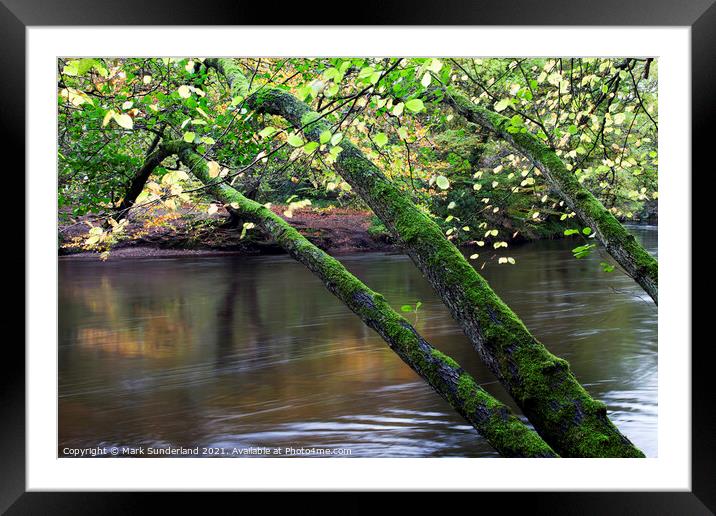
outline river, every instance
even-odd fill
[[[263,447],[321,448],[356,457],[498,457],[491,447],[368,328],[324,288],[320,281],[301,265],[286,256],[255,257],[221,256],[112,261],[59,259],[58,454],[69,447],[194,447],[229,450]],[[498,293],[551,352],[569,361],[577,378],[595,398],[606,402],[612,421],[649,457],[657,456],[657,309],[639,287],[621,272],[603,273],[598,254],[577,261],[569,251],[577,241],[564,239],[512,246],[507,254],[515,258],[515,265],[490,263],[481,272]],[[405,315],[433,345],[454,358],[493,395],[518,410],[482,363],[440,300],[406,256],[381,253],[340,256],[346,267],[396,307],[421,301],[419,311]],[[657,229],[653,225],[629,228],[650,252],[657,254]]]

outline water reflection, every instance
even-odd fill
[[[102,262],[61,260],[59,267],[59,449],[69,446],[125,445],[218,446],[231,447],[274,446],[351,448],[352,456],[496,456],[492,449],[364,325],[299,264],[286,257],[221,257]],[[620,273],[601,273],[599,255],[575,261],[568,241],[545,241],[512,248],[517,265],[487,265],[482,274],[548,349],[570,361],[576,376],[594,396],[606,402],[615,423],[649,456],[656,456],[657,394],[657,311],[636,284]],[[340,258],[350,270],[396,305],[423,301],[414,324],[434,345],[454,357],[494,395],[514,407],[505,392],[481,363],[439,299],[408,259],[398,255],[368,254]],[[657,228],[633,229],[649,250],[656,253]]]

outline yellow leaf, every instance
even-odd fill
[[[191,92],[188,86],[184,85],[183,85],[178,88],[179,97],[184,98],[188,98],[191,96]]]
[[[105,127],[109,122],[111,120],[115,113],[113,110],[109,110],[104,117],[102,124],[102,127]]]
[[[92,99],[82,92],[73,88],[69,88],[66,90],[63,90],[62,95],[65,96],[65,91],[68,99],[74,106],[79,106],[85,103],[93,104]]]
[[[221,171],[221,167],[218,163],[214,161],[211,161],[207,163],[209,175],[212,179],[218,177]]]
[[[125,114],[120,114],[114,113],[112,116],[116,123],[122,127],[130,130],[133,126],[133,120],[129,115]]]
[[[213,120],[204,112],[206,111],[202,110],[199,106],[195,109],[205,118],[210,121]]]

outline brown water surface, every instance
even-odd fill
[[[59,260],[59,454],[66,447],[122,446],[247,447],[312,447],[349,449],[352,457],[497,456],[490,446],[354,315],[331,295],[309,271],[288,257],[208,257],[199,258],[141,259],[110,262]],[[607,403],[611,419],[650,457],[657,454],[657,309],[633,281],[619,272],[602,273],[599,255],[576,261],[569,251],[576,241],[541,241],[510,248],[517,265],[489,265],[481,272],[530,329],[552,352],[568,360],[575,374],[595,397]],[[423,303],[417,315],[407,315],[431,343],[454,358],[496,396],[512,406],[512,402],[479,359],[434,292],[405,255],[365,254],[341,257],[342,263],[371,287],[380,292],[396,307],[419,300]],[[657,228],[640,226],[631,229],[650,251],[657,253]]]

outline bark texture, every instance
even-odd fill
[[[574,173],[567,170],[563,162],[552,149],[529,132],[510,133],[507,128],[511,126],[510,119],[475,104],[466,96],[453,88],[448,88],[443,99],[468,120],[485,128],[507,141],[519,152],[532,161],[542,173],[551,186],[570,209],[575,212],[580,221],[594,230],[597,239],[624,270],[631,277],[647,292],[656,304],[658,304],[658,261],[646,251],[624,227],[577,179]]]
[[[381,335],[391,348],[481,434],[501,454],[508,457],[557,457],[556,453],[533,431],[524,424],[505,406],[485,391],[452,359],[431,346],[404,317],[395,312],[381,295],[371,290],[347,270],[341,263],[312,244],[295,229],[265,206],[247,198],[220,179],[211,179],[206,162],[182,141],[163,144],[167,152],[176,153],[196,178],[206,185],[209,192],[217,199],[229,205],[245,220],[254,222],[265,234],[269,235],[293,257],[312,271],[336,297],[342,301],[368,325]]]
[[[340,144],[343,149],[336,160],[335,169],[359,194],[394,235],[448,307],[483,360],[496,375],[546,442],[561,456],[576,457],[641,457],[645,456],[608,419],[605,405],[593,399],[571,373],[568,363],[550,353],[527,329],[515,313],[502,301],[453,244],[448,241],[437,224],[415,206],[406,194],[402,192],[356,147],[345,139]],[[320,132],[331,129],[330,124],[291,94],[276,88],[264,88],[250,94],[244,90],[239,90],[249,106],[257,111],[281,116],[295,126],[301,128],[308,140],[319,141]],[[232,85],[247,83],[240,70],[230,59],[207,60],[208,64],[224,74]]]
[[[165,147],[160,146],[150,153],[147,157],[142,167],[140,168],[132,179],[127,189],[125,196],[117,209],[122,212],[131,208],[142,191],[148,179],[155,169],[160,165],[162,161],[170,155]]]

